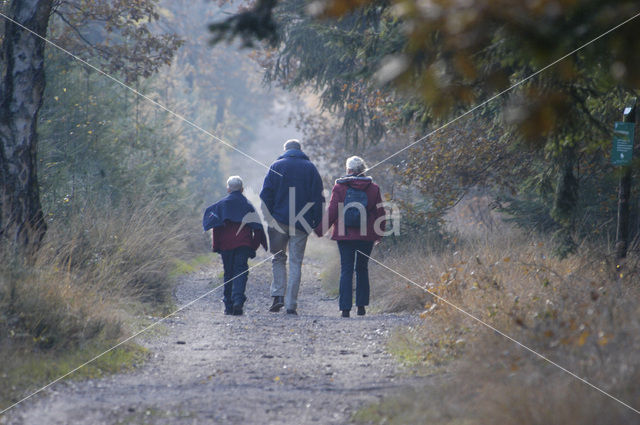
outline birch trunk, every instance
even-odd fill
[[[44,64],[45,41],[12,22],[6,21],[4,36],[0,50],[0,184],[0,235],[12,245],[14,249],[33,251],[37,249],[46,231],[40,200],[37,176],[37,122],[45,85]],[[50,0],[15,0],[11,3],[8,16],[40,35],[45,37],[52,6]]]

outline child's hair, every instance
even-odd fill
[[[228,178],[227,183],[227,188],[231,191],[239,191],[243,189],[243,181],[240,176],[232,176]]]

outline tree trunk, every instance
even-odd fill
[[[41,106],[45,83],[44,66],[44,55],[45,41],[10,21],[6,21],[4,37],[0,50],[1,59],[0,104],[0,196],[0,235],[17,250],[36,251],[46,231],[40,200],[37,176],[37,127],[38,113]],[[9,16],[17,22],[44,37],[46,33],[51,10],[51,0],[14,0],[10,7]]]
[[[575,146],[565,148],[560,156],[560,167],[553,208],[551,214],[554,220],[561,228],[555,233],[556,245],[555,254],[563,258],[574,252],[577,246],[573,238],[576,211],[577,211],[579,192],[579,182],[574,173],[574,169],[577,162],[577,155]]]

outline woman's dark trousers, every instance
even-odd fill
[[[369,305],[370,288],[368,272],[368,257],[371,253],[373,248],[374,242],[370,241],[352,240],[347,241],[338,241],[338,245],[341,261],[341,268],[339,292],[339,304],[340,310],[351,310],[353,302],[352,298],[353,286],[353,274],[355,269],[356,279],[356,306],[365,306]]]

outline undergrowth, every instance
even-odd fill
[[[57,222],[51,222],[44,242],[35,259],[30,261],[8,255],[0,268],[0,372],[3,384],[0,391],[0,408],[10,405],[35,388],[61,376],[111,346],[140,327],[140,316],[165,313],[171,306],[172,281],[180,274],[192,271],[209,257],[203,254],[197,257],[201,245],[197,235],[185,233],[183,229],[188,228],[187,217],[169,213],[154,201],[139,205],[124,205],[118,208],[105,209],[88,207]],[[74,373],[71,377],[91,377],[129,367],[145,358],[144,349],[128,343]]]
[[[553,257],[551,240],[523,234],[515,230],[508,230],[462,239],[450,250],[434,252],[417,242],[399,251],[382,249],[376,256],[385,264],[442,299],[437,298],[381,267],[371,265],[373,289],[384,311],[413,311],[423,320],[420,326],[399,331],[390,340],[389,349],[401,361],[427,375],[447,376],[436,385],[439,396],[434,398],[433,381],[422,391],[412,391],[370,406],[355,415],[358,423],[393,424],[425,423],[434,424],[625,424],[638,420],[636,413],[442,301],[447,301],[632,406],[640,407],[640,360],[637,355],[640,345],[640,309],[638,305],[640,273],[640,258],[635,252],[622,264],[616,264],[608,254],[586,245],[581,246],[577,254],[563,260]]]

